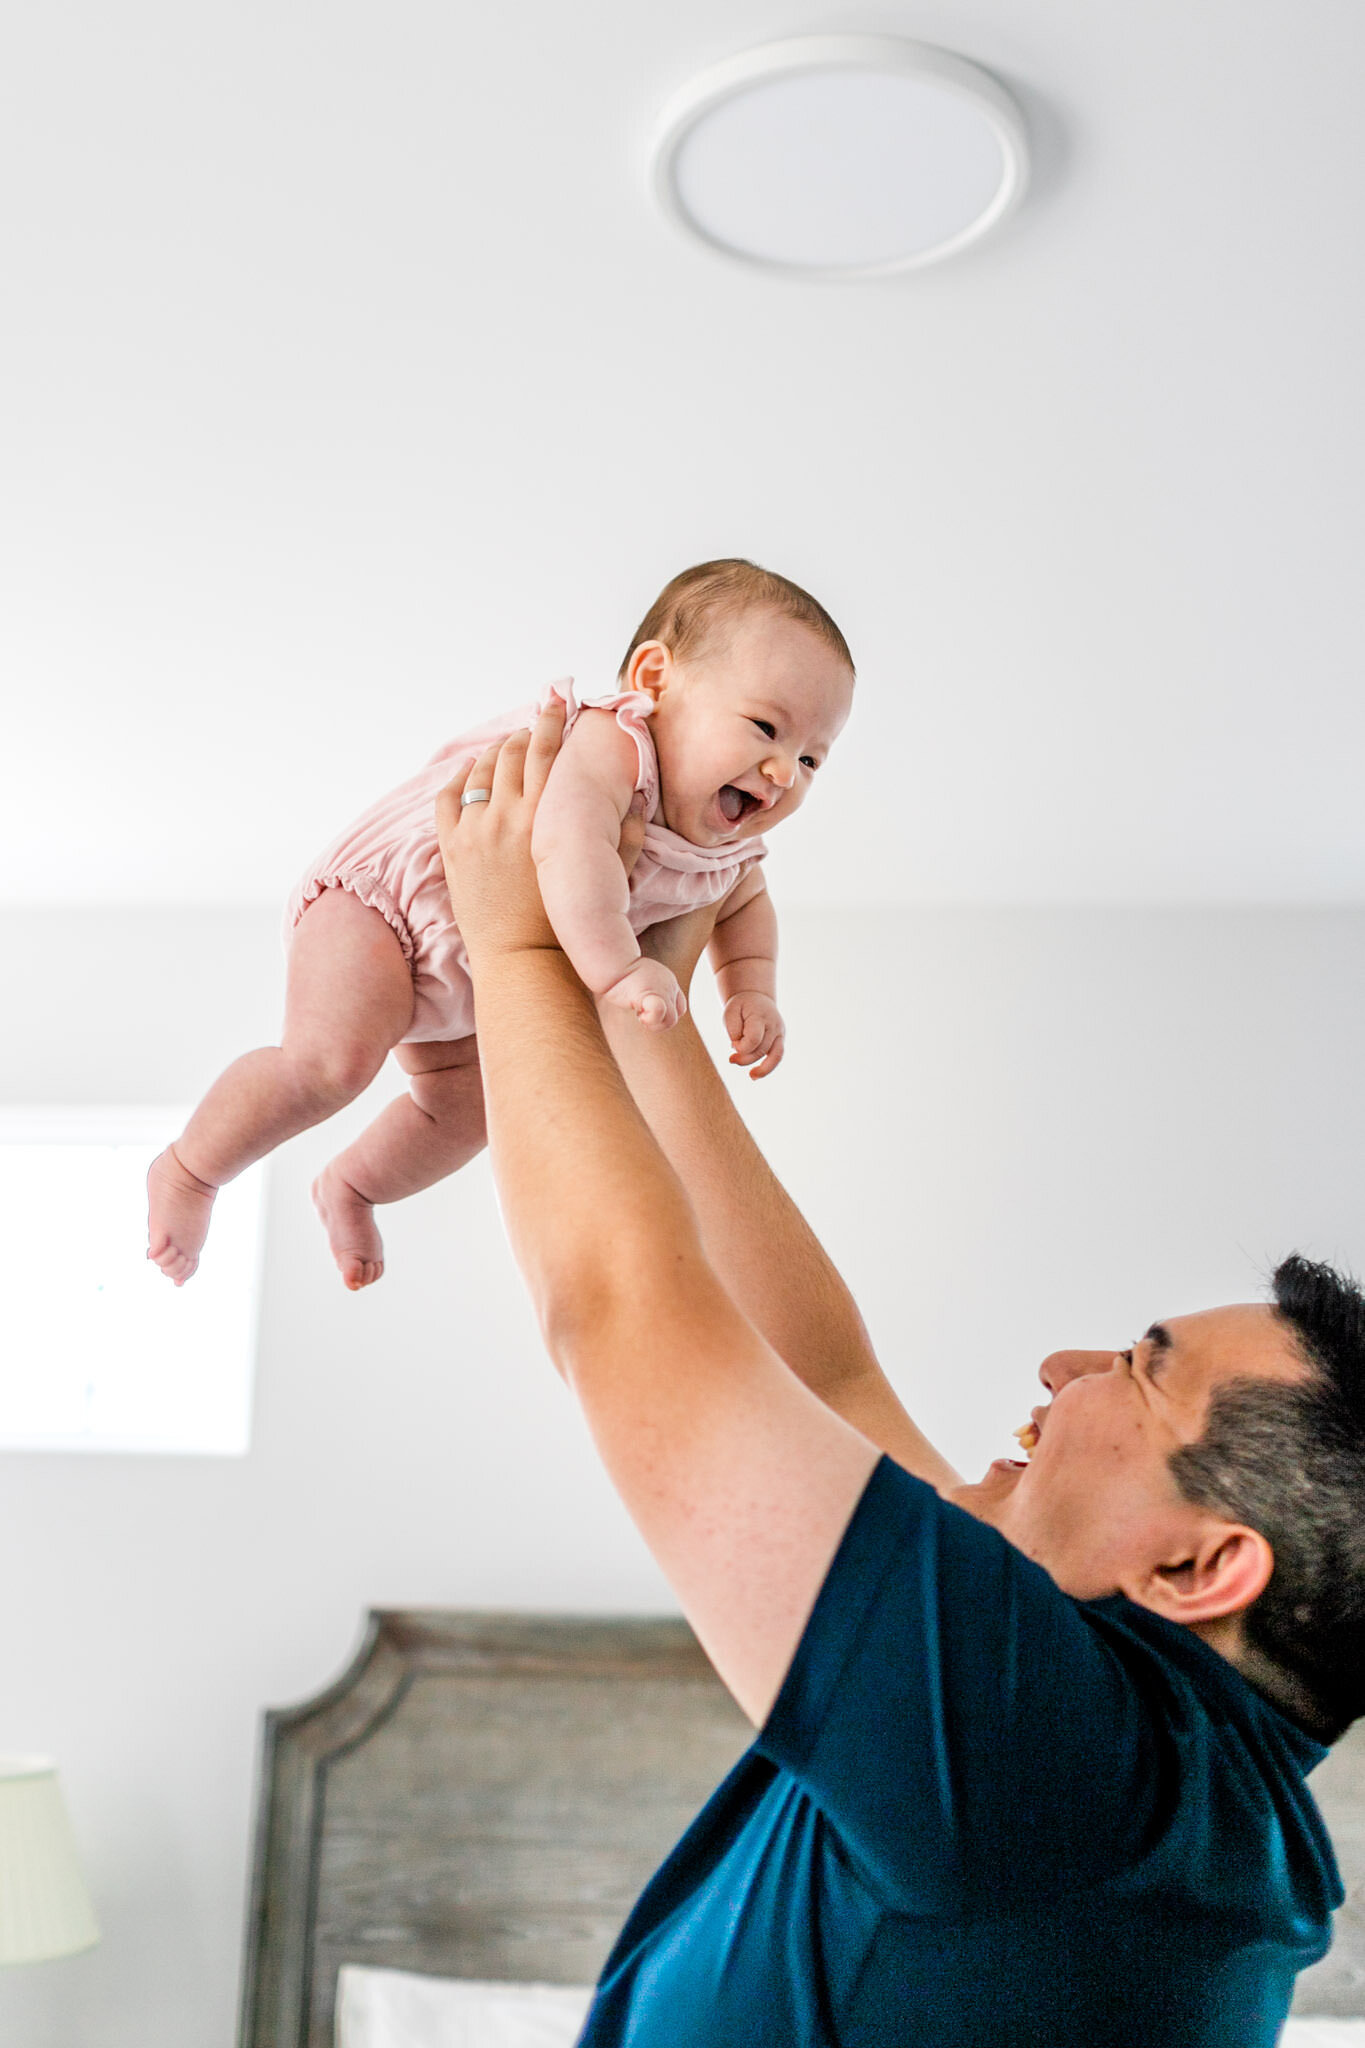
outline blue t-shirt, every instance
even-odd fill
[[[644,1891],[607,1961],[581,2048],[1121,2048],[1273,2048],[1298,1972],[1324,1955],[1342,1890],[1326,1829],[1303,1780],[1326,1753],[1195,1635],[1119,1597],[1077,1602],[998,1533],[883,1458],[854,1513],[766,1727]]]

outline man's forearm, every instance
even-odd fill
[[[909,1418],[882,1372],[852,1295],[800,1211],[777,1179],[736,1109],[690,1018],[666,1034],[646,1035],[628,1017],[604,1017],[607,1036],[629,1087],[691,1199],[708,1261],[739,1308],[809,1388],[904,1466],[936,1485],[958,1484],[958,1475]]]
[[[608,1050],[592,1001],[562,953],[548,948],[500,957],[476,977],[476,1015],[491,1149],[509,1235],[557,1364],[566,1365],[566,1335],[620,1309],[616,1296],[667,1293],[684,1269],[705,1265],[697,1225],[684,1190],[642,1118]],[[632,1016],[627,1027],[646,1037]]]
[[[553,940],[531,861],[532,820],[556,757],[565,712],[556,704],[526,737],[515,735],[458,773],[437,798],[437,823],[449,890],[470,960],[492,1159],[513,1248],[536,1305],[549,1350],[578,1397],[602,1462],[717,1670],[756,1726],[769,1715],[831,1564],[877,1462],[876,1447],[806,1387],[737,1307],[704,1256],[698,1224],[681,1183],[650,1131],[607,1048],[592,1002]]]

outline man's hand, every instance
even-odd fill
[[[774,1070],[783,1057],[785,1032],[783,1020],[772,997],[760,991],[737,992],[726,1004],[723,1014],[726,1031],[732,1042],[731,1063],[751,1068],[750,1079],[764,1078]]]
[[[563,738],[566,707],[556,698],[530,729],[520,731],[487,750],[439,793],[436,808],[438,835],[454,915],[471,962],[497,952],[556,948],[557,940],[544,911],[530,848],[535,810]],[[488,800],[463,805],[460,798],[484,789],[490,792]]]

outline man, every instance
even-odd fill
[[[1324,1953],[1341,1884],[1304,1778],[1361,1702],[1360,1400],[1365,1304],[1331,1274],[1295,1261],[1282,1270],[1285,1306],[1246,1305],[1165,1320],[1125,1353],[1056,1353],[1040,1371],[1050,1393],[1035,1457],[966,1486],[907,1417],[877,1365],[848,1292],[757,1152],[689,1022],[658,1038],[609,1021],[615,1055],[544,919],[529,858],[530,822],[560,737],[555,713],[445,791],[439,813],[448,878],[473,974],[493,1159],[509,1231],[551,1354],[581,1402],[601,1457],[721,1676],[760,1732],[755,1744],[645,1891],[608,1961],[583,2041],[592,2047],[1047,2048],[1271,2048],[1298,1970]],[[1326,1556],[1307,1543],[1285,1605],[1276,1546],[1307,1486]],[[682,919],[654,936],[685,987],[705,932]]]

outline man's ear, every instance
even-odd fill
[[[624,690],[645,692],[657,701],[662,695],[672,677],[673,659],[670,649],[661,641],[645,641],[634,649],[621,679]]]
[[[1205,1623],[1239,1615],[1252,1605],[1264,1590],[1274,1570],[1274,1553],[1263,1534],[1246,1526],[1211,1519],[1203,1523],[1169,1560],[1151,1568],[1140,1591],[1129,1597],[1168,1619],[1181,1624]]]

